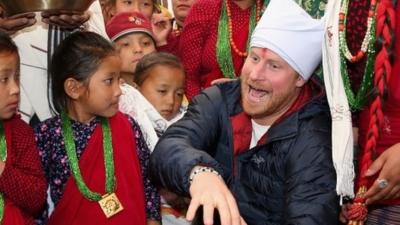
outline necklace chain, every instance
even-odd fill
[[[343,54],[348,61],[353,62],[358,62],[364,57],[368,50],[369,46],[373,44],[371,44],[371,39],[375,32],[373,31],[375,24],[374,25],[375,19],[377,0],[371,0],[368,14],[367,23],[367,29],[361,45],[361,49],[355,54],[357,55],[352,55],[348,47],[346,40],[346,26],[349,0],[343,0],[341,6],[339,17],[339,39],[341,48],[340,48]]]
[[[218,30],[218,34],[216,46],[216,55],[217,61],[224,77],[229,78],[236,78],[235,70],[233,65],[232,54],[231,48],[237,54],[242,57],[246,57],[248,52],[243,52],[239,51],[236,45],[233,40],[233,34],[231,16],[231,12],[228,5],[228,0],[224,0],[221,7],[221,13],[219,21]],[[250,38],[253,31],[259,19],[261,12],[261,0],[256,0],[256,4],[251,7],[251,11],[249,23],[249,30],[247,43],[246,48],[249,46]]]
[[[0,119],[0,160],[4,162],[5,164],[7,157],[7,145],[5,135],[4,126],[2,121]],[[0,225],[3,220],[4,212],[4,198],[2,193],[0,193]]]
[[[351,55],[347,45],[345,33],[349,0],[342,0],[341,11],[339,17],[339,40],[341,73],[344,85],[345,92],[347,96],[350,107],[353,110],[360,110],[366,104],[368,97],[372,94],[373,88],[373,83],[374,61],[376,52],[374,46],[375,41],[376,9],[376,0],[371,0],[370,10],[368,15],[367,30],[360,51],[355,56]],[[366,65],[362,81],[358,92],[355,94],[352,89],[347,67],[347,61],[353,63],[357,62],[363,58],[365,54],[367,54]]]
[[[79,166],[79,162],[77,157],[76,150],[72,127],[70,120],[65,112],[61,112],[62,129],[65,141],[65,147],[70,165],[71,172],[76,182],[78,189],[82,193],[84,197],[92,201],[98,201],[102,199],[102,194],[94,192],[90,190],[83,179]],[[113,193],[115,190],[114,162],[113,157],[113,153],[111,133],[110,127],[108,119],[101,117],[100,119],[102,128],[103,138],[103,146],[104,158],[106,177],[106,182],[105,189],[107,194]]]
[[[246,50],[243,52],[239,50],[235,43],[233,39],[233,28],[232,21],[231,17],[232,17],[231,11],[228,2],[228,0],[226,0],[225,3],[226,12],[228,20],[228,24],[229,40],[231,47],[234,51],[237,54],[242,57],[247,57],[247,50]],[[249,26],[249,32],[248,37],[251,37],[251,35],[256,23],[258,22],[260,18],[261,4],[260,0],[256,0],[256,10],[255,21],[257,22],[254,22],[254,18],[252,21],[252,18],[250,19]],[[254,12],[253,11],[254,10],[253,8],[251,18],[253,16]],[[247,43],[248,44],[249,40]]]

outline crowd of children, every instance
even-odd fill
[[[108,224],[187,225],[186,214],[190,200],[180,191],[167,189],[159,183],[154,183],[154,171],[150,171],[150,157],[159,140],[169,127],[184,117],[192,98],[221,78],[235,79],[241,75],[243,65],[248,56],[251,35],[270,0],[95,0],[86,12],[63,12],[54,15],[29,13],[7,18],[7,10],[0,5],[0,224]],[[370,181],[359,175],[357,187],[372,187],[363,200],[376,203],[368,221],[365,210],[343,205],[340,218],[342,222],[367,220],[368,224],[379,224],[387,210],[391,216],[390,224],[400,224],[396,219],[400,213],[396,200],[400,195],[400,181],[377,175],[380,168],[385,169],[384,150],[389,149],[391,156],[398,155],[398,132],[391,130],[391,126],[397,126],[397,106],[392,99],[397,99],[394,89],[398,80],[390,65],[396,65],[394,72],[399,72],[398,56],[378,56],[374,67],[373,42],[383,40],[382,48],[391,51],[400,33],[400,16],[393,13],[400,11],[400,4],[391,0],[381,0],[385,3],[359,4],[351,0],[342,0],[338,3],[328,0],[294,0],[313,18],[322,18],[326,6],[327,23],[335,24],[327,28],[324,64],[327,93],[333,119],[333,136],[338,128],[334,101],[342,92],[328,93],[340,83],[347,96],[339,102],[355,107],[348,94],[359,86],[349,81],[373,88],[376,93],[366,91],[376,98],[371,106],[365,101],[365,108],[350,108],[354,111],[361,110],[362,125],[355,123],[359,118],[355,116],[352,123],[348,106],[347,127],[359,126],[360,142],[362,148],[360,173],[370,173]],[[370,80],[365,82],[360,78],[369,72],[379,74],[378,65],[385,60],[386,75],[379,76],[387,81]],[[346,145],[340,147],[337,138],[332,138],[334,148],[352,150],[353,136],[349,130]],[[346,26],[346,16],[350,18],[347,26],[349,50],[341,50],[347,39],[342,26]],[[333,152],[333,160],[339,181],[343,176]],[[369,171],[367,166],[372,164],[372,155],[377,156],[379,164]],[[194,167],[190,177],[204,172],[217,173],[213,168],[198,172]],[[369,18],[366,24],[359,22],[356,12]],[[386,87],[390,88],[388,94],[390,104],[384,105]],[[358,41],[363,44],[357,56],[350,53],[358,49]],[[345,73],[339,81],[331,74]],[[340,71],[326,64],[337,63]],[[357,194],[358,199],[363,199],[365,191]],[[364,29],[369,39],[360,36]],[[375,26],[382,29],[374,36]],[[381,144],[381,140],[390,140],[390,144]],[[337,24],[339,30],[330,34]],[[340,14],[339,19],[329,13]],[[361,210],[365,217],[357,216]],[[351,56],[347,61],[338,61]],[[387,166],[395,171],[400,169]],[[342,193],[337,186],[338,195]],[[386,198],[390,201],[379,201]]]

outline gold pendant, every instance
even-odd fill
[[[102,199],[98,201],[98,202],[106,217],[109,218],[122,211],[123,209],[123,207],[121,203],[118,199],[115,193],[110,193],[112,194],[107,194],[103,196],[102,195]]]

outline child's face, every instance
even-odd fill
[[[163,65],[156,66],[148,72],[148,75],[139,88],[144,97],[153,105],[163,118],[170,120],[174,118],[179,112],[181,105],[184,93],[184,89],[185,75],[182,69],[167,66]]]
[[[19,88],[19,63],[18,56],[16,53],[2,52],[0,54],[0,119],[8,119],[12,117],[16,112],[18,106],[19,100],[20,89]]]
[[[122,62],[121,71],[125,73],[133,73],[135,69],[138,62],[143,56],[156,51],[156,48],[153,39],[149,35],[139,32],[135,32],[137,33],[132,33],[124,36],[118,39],[115,43],[116,48],[120,56]]]
[[[74,109],[69,111],[76,111],[81,121],[88,121],[95,116],[112,117],[118,110],[118,102],[121,94],[120,85],[120,60],[118,56],[107,56],[99,66],[98,70],[91,76],[87,84],[80,83],[78,93],[79,93],[75,100],[77,102]]]
[[[154,7],[153,1],[151,0],[115,0],[115,5],[112,11],[113,11],[113,15],[115,15],[122,12],[139,12],[149,19],[151,19],[153,13]]]

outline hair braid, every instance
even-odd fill
[[[393,45],[395,24],[394,25],[395,17],[394,7],[391,0],[381,0],[380,4],[378,4],[377,13],[376,34],[378,42],[376,47],[379,49],[375,59],[374,74],[375,72],[374,80],[374,84],[377,94],[370,106],[369,112],[370,116],[369,127],[367,135],[367,140],[361,164],[360,176],[364,174],[371,164],[374,155],[377,142],[380,134],[380,130],[384,122],[383,104],[387,94],[387,88],[391,73],[392,68],[391,59],[391,50]],[[359,185],[362,185],[367,183],[364,183]]]

